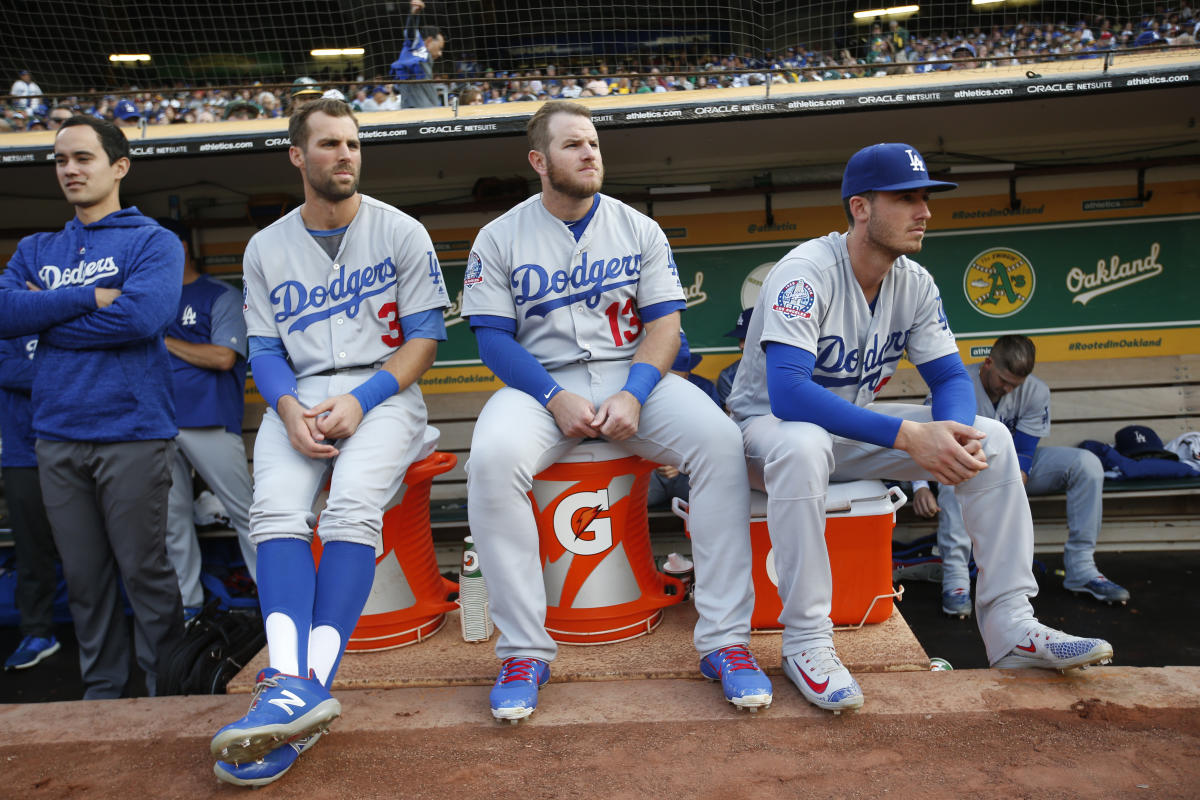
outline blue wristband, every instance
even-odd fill
[[[644,405],[653,389],[661,379],[662,375],[656,367],[646,362],[639,362],[632,364],[625,384],[622,389],[629,392],[638,400],[640,404]]]
[[[400,387],[397,380],[389,371],[381,369],[370,378],[349,392],[358,400],[362,408],[364,415],[398,391]]]

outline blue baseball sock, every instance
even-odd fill
[[[309,639],[316,589],[316,570],[310,543],[302,539],[280,538],[265,541],[258,545],[257,581],[260,604],[267,636],[270,666],[285,674],[307,677],[309,669],[308,660]]]
[[[313,613],[309,660],[318,680],[327,687],[331,685],[350,635],[357,624],[373,584],[375,569],[375,549],[367,545],[342,541],[332,541],[324,546],[316,581],[316,599]]]

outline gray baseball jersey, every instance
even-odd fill
[[[248,335],[281,338],[298,378],[336,369],[372,365],[386,360],[404,341],[399,318],[421,311],[446,307],[448,297],[432,241],[423,226],[405,213],[363,194],[360,207],[348,228],[333,262],[306,230],[298,208],[250,238],[244,257],[244,310]]]
[[[832,233],[797,246],[775,265],[765,278],[748,331],[745,350],[728,404],[736,420],[770,413],[764,343],[773,341],[795,346],[816,355],[812,380],[850,402],[862,406],[869,405],[894,372],[903,354],[918,365],[958,351],[933,278],[923,267],[906,257],[899,257],[884,279],[872,311],[854,276],[844,234]]]
[[[999,402],[993,406],[982,384],[980,377],[981,362],[966,366],[974,385],[978,415],[998,419],[1011,431],[1018,431],[1039,438],[1044,438],[1050,432],[1050,391],[1047,385],[1034,375],[1029,375],[1021,385],[1001,398]]]
[[[685,299],[670,248],[661,228],[652,220],[623,203],[603,194],[593,216],[578,242],[563,222],[545,210],[540,194],[526,200],[484,227],[476,238],[465,273],[463,316],[486,315],[516,319],[516,340],[549,370],[575,362],[631,359],[645,332],[636,310],[661,302]]]
[[[621,390],[637,347],[646,336],[637,309],[685,299],[665,235],[653,220],[614,199],[600,194],[600,202],[577,243],[568,226],[545,210],[538,194],[486,226],[477,237],[465,276],[463,313],[515,319],[517,341],[537,358],[565,390],[584,397],[596,407]],[[699,616],[693,642],[702,654],[732,643],[748,643],[753,597],[750,580],[749,495],[739,430],[699,388],[669,373],[653,389],[641,410],[636,434],[615,444],[626,452],[659,463],[675,465],[691,476],[691,534],[697,573],[707,576],[695,599]],[[488,400],[474,427],[468,473],[468,521],[487,576],[491,614],[500,633],[496,648],[499,657],[522,656],[552,660],[557,647],[545,629],[547,594],[542,581],[529,579],[541,571],[537,527],[529,497],[531,478],[574,447],[578,440],[565,437],[549,411],[527,393],[505,386]]]

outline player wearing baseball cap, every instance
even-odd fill
[[[543,190],[484,227],[476,238],[466,269],[463,310],[475,333],[483,361],[508,385],[490,398],[476,422],[468,467],[468,520],[482,563],[486,564],[491,613],[500,634],[495,651],[504,662],[489,698],[492,715],[513,721],[532,714],[557,648],[545,629],[546,601],[535,520],[528,495],[533,477],[585,438],[604,438],[645,459],[675,466],[690,476],[693,555],[698,578],[695,601],[699,617],[693,636],[704,676],[721,682],[727,701],[753,710],[771,703],[771,684],[747,649],[753,603],[749,533],[749,494],[738,428],[700,389],[668,371],[680,345],[680,316],[685,299],[665,234],[651,219],[601,192],[604,165],[588,107],[567,101],[547,101],[528,123],[529,162],[539,176]]]
[[[1103,640],[1077,638],[1042,625],[1035,619],[1029,599],[1038,591],[1032,574],[1033,526],[1011,435],[1002,423],[976,415],[974,391],[962,363],[932,276],[908,256],[919,253],[930,216],[929,193],[954,189],[955,184],[930,179],[921,153],[907,144],[883,143],[862,149],[848,160],[841,193],[850,228],[847,234],[832,233],[794,248],[768,274],[756,305],[729,405],[743,433],[752,485],[768,492],[768,518],[782,601],[784,671],[810,703],[835,711],[862,706],[862,690],[837,657],[832,641],[832,580],[824,536],[824,498],[829,482],[866,478],[933,479],[955,487],[979,568],[977,600],[978,622],[991,666],[1063,669],[1111,661],[1112,647]],[[907,355],[931,389],[932,406],[874,403],[876,394],[894,372],[901,355]]]
[[[218,778],[237,785],[261,786],[281,776],[341,711],[328,689],[372,587],[384,510],[421,447],[427,415],[417,381],[434,360],[437,342],[446,339],[442,311],[448,299],[430,236],[417,220],[358,191],[361,156],[357,122],[346,102],[323,98],[305,106],[289,120],[289,159],[301,172],[306,202],[251,238],[244,257],[244,309],[253,376],[268,406],[254,445],[254,501],[250,513],[251,538],[257,546],[259,597],[267,635],[269,667],[261,672],[249,713],[217,732],[210,745]],[[314,502],[327,481],[330,489],[319,527],[324,547],[318,571],[311,550]]]

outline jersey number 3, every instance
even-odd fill
[[[610,326],[610,331],[614,341],[614,346],[619,347],[635,341],[642,331],[643,325],[634,307],[633,298],[626,300],[623,307],[617,302],[612,303],[605,310]],[[622,323],[626,329],[622,331]]]
[[[398,347],[404,343],[404,338],[398,316],[398,306],[396,302],[390,302],[381,307],[378,313],[379,318],[387,321],[388,331],[380,337],[384,344],[390,347]]]

